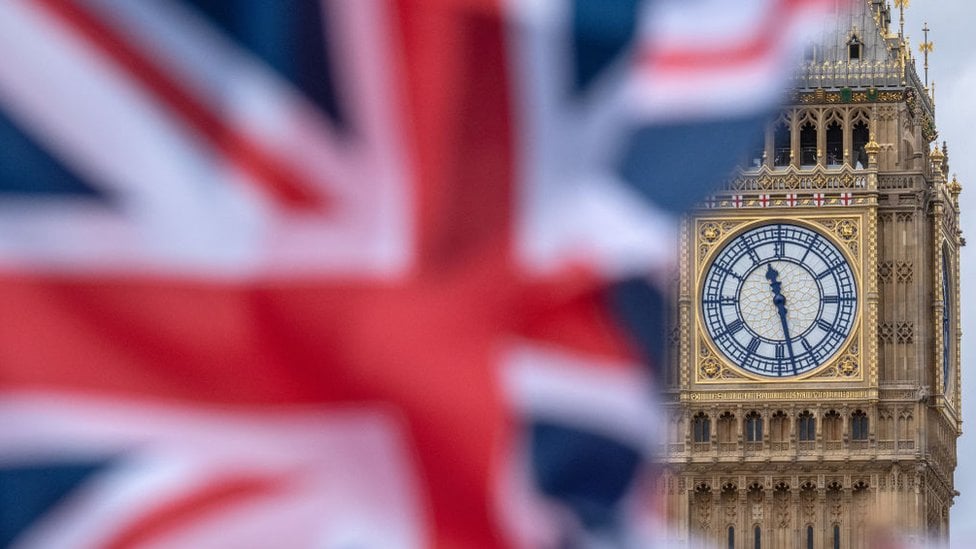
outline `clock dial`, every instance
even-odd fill
[[[950,363],[950,320],[951,316],[949,292],[949,276],[948,274],[949,266],[948,262],[949,258],[944,247],[942,253],[942,289],[943,311],[942,325],[943,337],[943,394],[948,390]]]
[[[752,373],[774,377],[794,376],[811,371],[829,359],[839,350],[853,330],[857,305],[857,293],[851,266],[839,249],[823,235],[809,228],[795,224],[779,223],[754,228],[735,237],[719,251],[705,273],[702,286],[702,315],[706,329],[715,345],[731,362]]]

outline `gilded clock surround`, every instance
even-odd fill
[[[764,216],[721,216],[696,218],[694,230],[696,257],[692,270],[694,295],[701,296],[704,275],[716,254],[735,237],[755,227],[783,222],[806,227],[822,235],[841,251],[854,273],[855,285],[860,296],[869,285],[864,281],[863,232],[864,216],[860,214],[830,216],[810,214],[802,217],[781,218]],[[738,367],[718,350],[708,334],[698,310],[694,311],[695,340],[694,350],[695,362],[694,383],[699,385],[749,383],[777,384],[810,382],[849,383],[864,382],[866,370],[862,367],[865,330],[862,326],[863,309],[867,300],[861,297],[854,320],[854,327],[839,350],[817,367],[806,373],[791,377],[777,378],[758,375]]]

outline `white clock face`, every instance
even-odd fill
[[[706,271],[702,286],[702,313],[705,327],[713,342],[729,361],[750,372],[769,377],[796,376],[817,368],[837,352],[853,330],[857,307],[857,293],[852,268],[840,250],[828,239],[814,230],[796,224],[778,223],[753,228],[735,237],[720,250]]]

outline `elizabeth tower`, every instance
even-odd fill
[[[929,87],[917,72],[915,58],[886,0],[855,0],[853,10],[839,14],[809,47],[793,81],[788,103],[768,127],[743,167],[682,221],[679,273],[675,281],[669,363],[665,375],[668,433],[659,488],[665,498],[670,527],[667,538],[676,545],[745,548],[858,548],[877,535],[890,534],[924,545],[947,540],[958,436],[961,428],[959,297],[959,183],[950,175],[947,146],[937,141],[934,101]]]

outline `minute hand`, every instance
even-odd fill
[[[781,292],[781,282],[778,281],[778,271],[773,268],[772,264],[768,264],[765,276],[770,282],[770,286],[773,293],[773,301],[777,309],[780,319],[791,364],[795,373],[796,369],[794,352],[792,346],[787,319],[786,299]]]

